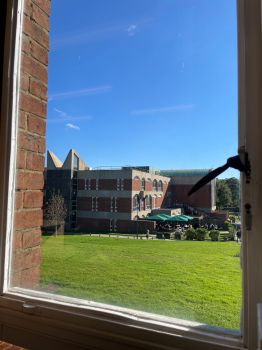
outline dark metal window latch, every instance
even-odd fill
[[[188,197],[194,193],[209,182],[216,178],[218,176],[229,168],[233,168],[245,173],[246,175],[246,182],[249,183],[250,181],[250,175],[251,171],[250,164],[248,157],[248,155],[245,151],[245,163],[243,164],[241,160],[239,155],[237,155],[233,157],[228,158],[226,163],[222,166],[215,169],[199,180],[191,189],[188,193]]]

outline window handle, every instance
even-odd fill
[[[188,193],[188,197],[194,193],[209,182],[214,179],[229,168],[233,168],[245,173],[248,178],[250,177],[250,163],[248,159],[247,153],[245,153],[245,163],[243,164],[239,156],[240,155],[237,155],[233,157],[228,158],[226,163],[222,166],[215,169],[206,175],[197,182],[191,189]]]

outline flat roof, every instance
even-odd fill
[[[208,174],[212,169],[186,169],[178,170],[170,169],[168,170],[160,170],[159,173],[160,175],[167,176],[181,176],[185,177],[198,176],[204,176]]]

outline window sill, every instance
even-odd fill
[[[40,334],[48,339],[55,339],[62,342],[72,342],[82,347],[93,346],[97,349],[106,349],[110,348],[119,349],[134,349],[138,348],[149,349],[204,349],[220,350],[227,349],[240,349],[242,345],[240,335],[231,331],[208,326],[200,323],[191,322],[142,312],[88,301],[17,288],[14,289],[0,298],[0,323],[7,326],[26,330],[35,334]],[[16,340],[3,337],[4,340],[12,341]],[[21,343],[23,347],[31,344]]]

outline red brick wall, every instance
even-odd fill
[[[49,41],[49,24],[50,0],[25,0],[24,11],[22,43],[21,71],[20,94],[17,163],[16,198],[13,241],[12,278],[12,284],[17,286],[34,288],[39,284],[39,270],[41,257],[40,250],[42,216],[44,176],[43,178],[45,144],[47,93],[47,73]]]
[[[98,219],[84,218],[78,217],[77,220],[77,225],[79,229],[94,231],[101,231],[110,232],[110,220],[108,219]]]
[[[153,185],[152,181],[146,181],[145,186],[145,190],[148,191],[153,191]]]
[[[92,198],[90,197],[78,197],[77,200],[77,210],[82,210],[91,211],[92,209]]]
[[[96,190],[96,179],[91,179],[90,184],[91,182],[90,189],[92,190]]]
[[[132,199],[130,198],[119,198],[118,196],[117,201],[117,211],[119,212],[128,213],[132,212]]]
[[[145,232],[149,229],[152,234],[155,228],[155,223],[154,221],[144,220],[137,220],[139,221],[133,220],[118,220],[117,223],[117,231],[122,233],[126,233],[135,234],[138,232],[139,233],[147,233]]]
[[[193,207],[206,208],[211,208],[211,186],[207,185],[203,187],[198,191],[192,195],[190,196],[187,195],[189,191],[192,187],[192,185],[174,185],[172,189],[174,205],[176,203],[184,203],[189,205]]]
[[[85,188],[85,180],[83,179],[78,179],[78,190],[84,190]]]
[[[98,206],[98,210],[101,211],[106,212],[110,212],[111,210],[111,198],[109,197],[99,197]]]
[[[124,190],[131,191],[132,189],[132,180],[130,179],[124,179]]]
[[[117,179],[100,179],[99,182],[99,190],[117,190]]]
[[[137,179],[133,179],[132,182],[132,190],[135,191],[140,191],[141,189],[141,180]]]
[[[134,220],[117,220],[116,222],[117,228],[116,232],[123,233],[128,233],[132,234],[141,233],[146,233],[148,228],[152,234],[155,228],[155,222],[151,221],[143,220],[138,220],[138,222]],[[78,229],[87,230],[101,232],[110,232],[110,219],[99,219],[83,218],[77,217]],[[113,228],[114,230],[114,223],[112,222]]]

